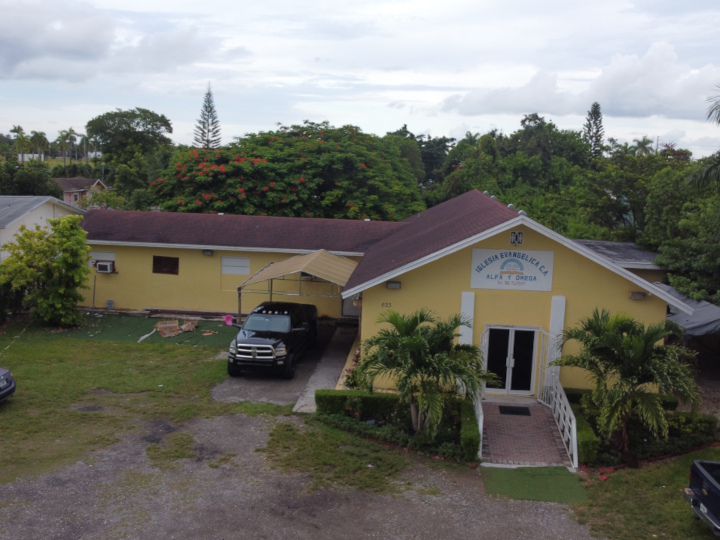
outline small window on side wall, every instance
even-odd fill
[[[166,274],[179,275],[179,258],[175,257],[153,256],[153,273],[158,274]]]

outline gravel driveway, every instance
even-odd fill
[[[499,539],[591,539],[587,529],[574,522],[567,506],[500,499],[484,494],[480,472],[470,469],[458,471],[432,467],[419,460],[406,472],[404,480],[413,482],[400,495],[377,495],[337,488],[310,492],[311,482],[305,475],[280,473],[269,468],[258,448],[265,446],[270,429],[275,421],[302,422],[297,416],[281,419],[238,415],[194,420],[181,428],[194,436],[198,458],[182,460],[172,470],[158,469],[149,464],[145,450],[150,442],[159,440],[174,428],[163,423],[147,424],[145,432],[127,436],[123,441],[93,454],[91,459],[33,480],[22,480],[0,486],[0,534],[1,540],[126,538],[227,539],[345,539],[380,538],[415,539],[478,538]],[[214,468],[217,458],[233,453],[238,455]]]

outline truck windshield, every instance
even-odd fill
[[[290,317],[286,315],[256,314],[250,314],[247,319],[243,327],[246,330],[260,332],[270,332],[289,333],[291,329]]]

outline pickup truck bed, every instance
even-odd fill
[[[690,503],[698,518],[711,527],[716,536],[720,536],[720,462],[695,460],[691,466],[690,475],[690,486],[684,489],[684,497]]]

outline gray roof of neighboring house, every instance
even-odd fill
[[[686,337],[699,337],[712,334],[720,334],[720,307],[705,301],[697,301],[686,297],[670,286],[655,281],[654,285],[669,293],[694,309],[692,315],[680,312],[668,314],[667,318],[681,326],[684,329]]]
[[[584,246],[602,256],[610,260],[619,266],[626,269],[632,269],[661,270],[662,268],[654,262],[658,254],[648,251],[633,242],[620,242],[593,240],[573,240],[573,241]]]
[[[51,196],[0,196],[0,228],[6,228],[13,223],[32,211],[48,202],[62,206],[74,213],[83,214],[82,210],[67,204]]]

